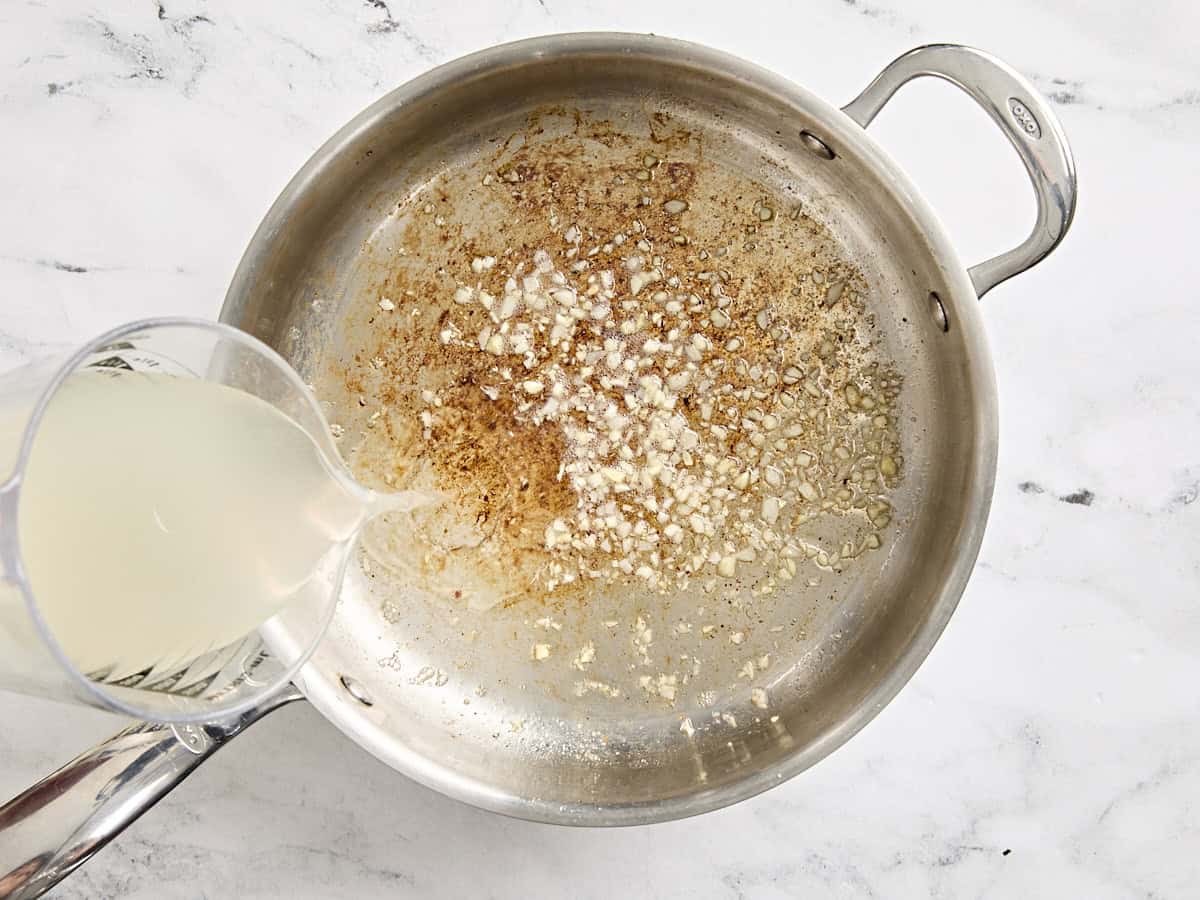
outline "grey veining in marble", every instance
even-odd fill
[[[998,369],[1002,435],[997,496],[979,568],[945,636],[911,684],[860,736],[809,773],[750,802],[697,819],[630,831],[570,831],[503,819],[452,803],[389,772],[301,705],[284,710],[239,739],[56,892],[57,897],[607,897],[627,894],[660,898],[1130,896],[1187,897],[1200,885],[1200,359],[1200,255],[1195,246],[1200,177],[1200,13],[1190,1],[972,4],[942,0],[769,0],[760,4],[551,0],[450,4],[394,0],[10,2],[0,9],[0,367],[14,364],[46,344],[76,342],[120,321],[162,312],[214,315],[245,242],[285,181],[324,138],[377,96],[436,63],[503,40],[552,31],[601,28],[674,34],[733,51],[845,103],[892,57],[917,43],[945,39],[983,46],[1030,75],[1057,106],[1078,159],[1082,198],[1073,232],[1045,265],[992,291],[983,311]],[[919,83],[905,89],[872,128],[939,209],[968,263],[1020,241],[1034,210],[1018,161],[982,115],[948,85]],[[11,795],[121,724],[102,714],[0,694],[0,795]]]

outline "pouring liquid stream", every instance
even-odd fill
[[[301,596],[316,575],[342,565],[362,524],[380,511],[411,509],[431,499],[409,492],[382,494],[365,489],[334,467],[301,426],[259,397],[215,382],[154,373],[85,371],[72,375],[56,393],[37,432],[20,490],[18,528],[21,554],[38,610],[65,655],[83,673],[113,681],[151,668],[168,669],[244,638]],[[0,448],[19,442],[24,421],[0,418]]]

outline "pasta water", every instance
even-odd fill
[[[92,369],[71,374],[53,398],[36,433],[20,494],[18,528],[22,558],[38,607],[61,648],[81,671],[111,680],[142,671],[179,664],[244,637],[285,606],[324,567],[340,565],[349,544],[377,497],[334,471],[306,432],[272,405],[257,397],[217,382],[145,372],[106,372]],[[17,443],[24,422],[0,420],[0,445]]]

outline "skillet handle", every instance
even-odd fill
[[[842,111],[865,129],[902,84],[920,76],[933,76],[945,79],[968,93],[999,126],[1018,153],[1032,181],[1038,204],[1037,219],[1032,233],[1019,247],[969,268],[969,274],[979,297],[1001,282],[1033,266],[1052,251],[1063,238],[1073,219],[1077,196],[1077,181],[1073,158],[1062,128],[1051,108],[1030,83],[1005,63],[979,50],[962,45],[938,44],[917,47],[894,60]]]
[[[41,896],[92,856],[163,797],[225,743],[266,714],[302,695],[292,686],[233,719],[217,724],[193,725],[135,724],[81,755],[0,808],[0,898],[25,900]]]

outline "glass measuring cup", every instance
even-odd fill
[[[265,344],[225,324],[171,317],[135,322],[106,333],[76,351],[40,359],[0,375],[0,688],[103,707],[141,718],[172,722],[210,721],[242,711],[284,685],[309,656],[332,618],[343,573],[359,527],[377,507],[395,506],[395,501],[358,486],[342,463],[315,398],[290,366]],[[80,388],[127,391],[165,384],[157,378],[205,381],[236,388],[245,404],[267,403],[302,431],[320,463],[319,474],[295,488],[317,494],[298,509],[302,520],[337,521],[314,541],[312,529],[296,528],[296,539],[307,539],[304,566],[273,582],[278,603],[269,618],[188,649],[154,645],[158,633],[149,622],[212,621],[212,610],[174,607],[170,590],[135,614],[113,602],[120,590],[70,597],[71,617],[39,600],[30,576],[32,557],[22,555],[23,526],[38,507],[30,498],[22,510],[23,491],[31,497],[67,490],[35,466],[58,422],[79,412],[95,430],[78,440],[53,444],[64,486],[95,460],[100,442],[130,440],[130,418],[107,420]],[[244,553],[251,571],[266,571],[289,537],[286,526],[277,534],[238,533],[239,522],[230,518],[225,546]],[[165,415],[161,430],[139,420],[137,452],[154,461],[156,435],[183,439]],[[72,627],[86,619],[100,630],[82,637],[97,641],[85,658],[63,643]],[[137,658],[108,659],[99,632],[127,637],[112,643],[140,647]],[[162,489],[202,490],[207,486],[187,483],[188,465],[209,472],[189,456]],[[104,482],[100,497],[117,499],[111,516],[122,516],[120,491],[140,482],[126,473],[124,482]],[[233,455],[219,420],[202,443]],[[223,562],[212,558],[194,571],[178,571],[178,579],[201,579]],[[64,545],[61,566],[80,565],[87,548]],[[127,566],[150,564],[132,546]],[[304,453],[305,441],[292,433],[290,448]],[[271,633],[288,635],[288,643],[263,641]],[[264,473],[264,490],[280,487]],[[67,575],[86,579],[87,571]]]

